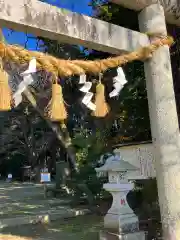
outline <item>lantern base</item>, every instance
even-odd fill
[[[104,226],[106,229],[110,229],[114,231],[116,231],[120,233],[129,232],[139,231],[139,224],[138,217],[134,214],[129,214],[121,215],[109,213],[104,217]]]
[[[124,240],[145,240],[145,232],[141,231],[131,233],[121,234],[111,232],[103,230],[104,231],[100,231],[99,238],[99,240],[121,240],[119,239]]]
[[[115,183],[117,184],[108,183],[103,185],[104,189],[112,194],[113,198],[112,206],[111,207],[108,211],[108,212],[104,218],[104,226],[106,229],[110,229],[114,231],[121,232],[127,232],[138,231],[139,229],[139,225],[138,218],[130,207],[127,201],[127,195],[129,191],[133,189],[134,185],[134,184],[130,183],[126,182],[128,183]]]

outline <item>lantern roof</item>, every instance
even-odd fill
[[[104,165],[100,167],[95,169],[98,172],[108,172],[110,171],[117,172],[121,171],[119,172],[125,171],[123,172],[132,171],[137,171],[138,169],[138,168],[128,162],[123,160],[120,155],[114,154],[116,155],[113,155],[108,158],[107,159]]]

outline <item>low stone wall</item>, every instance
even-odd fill
[[[130,163],[140,169],[138,173],[140,175],[142,175],[146,177],[155,177],[156,175],[155,167],[154,162],[155,161],[153,151],[153,145],[150,143],[146,144],[144,144],[134,145],[124,146],[118,147],[113,151],[121,155],[122,158]]]

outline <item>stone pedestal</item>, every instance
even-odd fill
[[[139,227],[138,217],[137,217],[129,206],[126,199],[128,192],[133,189],[134,185],[133,183],[127,183],[117,183],[115,184],[111,183],[104,184],[103,188],[112,194],[113,198],[112,206],[111,207],[108,211],[108,212],[104,218],[104,227],[108,229],[111,229],[120,233],[123,232],[127,232],[138,231]]]
[[[140,231],[131,233],[123,234],[119,234],[118,232],[118,234],[106,231],[100,231],[99,238],[99,240],[145,240],[145,233]]]

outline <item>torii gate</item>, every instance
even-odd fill
[[[15,2],[11,0],[0,0],[0,23],[1,27],[8,27],[19,31],[23,31],[72,44],[78,44],[83,45],[89,48],[116,54],[133,51],[140,47],[149,45],[152,39],[149,39],[145,32],[157,33],[167,35],[164,11],[163,7],[154,0],[140,0],[136,1],[126,0],[116,0],[117,3],[123,4],[127,7],[141,11],[139,14],[139,20],[140,30],[142,33],[133,31],[102,21],[54,7],[36,0],[19,0]],[[145,71],[147,87],[150,117],[151,122],[152,138],[155,154],[159,199],[165,240],[171,239],[170,235],[175,234],[172,239],[180,239],[180,187],[179,140],[179,130],[174,92],[169,50],[167,46],[163,46],[156,51],[151,59],[145,62]],[[170,14],[168,19],[172,18],[173,14]],[[180,22],[176,18],[176,24]]]
[[[166,20],[169,24],[173,24],[179,26],[180,26],[180,4],[179,0],[140,0],[133,0],[135,1],[129,0],[112,0],[110,1],[136,11],[140,11],[147,7],[151,5],[159,2],[163,7],[164,9]]]

